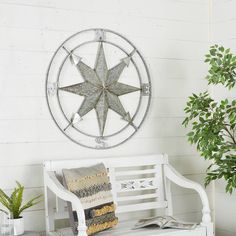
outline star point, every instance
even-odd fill
[[[82,58],[76,55],[72,54],[70,56],[70,60],[73,65],[78,65]]]
[[[132,57],[136,51],[136,49],[134,49],[128,56],[120,60],[125,63],[127,67],[128,67],[132,58]]]

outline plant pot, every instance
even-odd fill
[[[21,218],[13,219],[9,219],[13,226],[14,232],[14,236],[16,236],[24,234],[24,221],[23,217],[19,217]]]

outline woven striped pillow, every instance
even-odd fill
[[[98,164],[93,166],[88,167],[84,167],[73,169],[62,169],[64,181],[63,181],[65,186],[72,192],[77,195],[81,202],[84,208],[87,228],[87,234],[90,235],[104,230],[110,228],[114,226],[118,223],[118,219],[115,214],[115,203],[114,205],[111,189],[111,184],[108,176],[107,171],[103,163]],[[76,226],[77,228],[78,221],[76,213],[72,211],[71,205],[69,205],[71,222],[74,232],[77,233]]]

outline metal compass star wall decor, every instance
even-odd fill
[[[146,63],[140,53],[131,42],[121,35],[110,30],[100,29],[91,29],[79,32],[68,39],[57,49],[50,63],[47,74],[46,83],[46,96],[50,112],[56,124],[65,135],[73,141],[83,146],[92,148],[103,149],[114,147],[129,139],[138,130],[146,116],[149,107],[151,95],[151,86],[150,77]],[[97,47],[96,57],[94,66],[88,65],[95,61],[90,59],[89,63],[85,63],[85,57],[90,58],[94,53],[89,54],[88,46],[93,49]],[[108,62],[107,58],[111,58],[111,62],[112,66],[108,66]]]

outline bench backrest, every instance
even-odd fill
[[[122,213],[161,208],[167,208],[168,204],[168,192],[166,188],[163,170],[163,165],[168,163],[167,155],[158,154],[160,155],[152,155],[121,157],[88,159],[70,160],[48,161],[44,162],[44,171],[55,171],[60,178],[63,168],[68,169],[72,168],[89,166],[103,162],[108,170],[110,180],[112,185],[112,189],[114,200],[117,206],[117,213]],[[57,210],[64,209],[60,205],[64,203],[57,199],[56,202]]]

